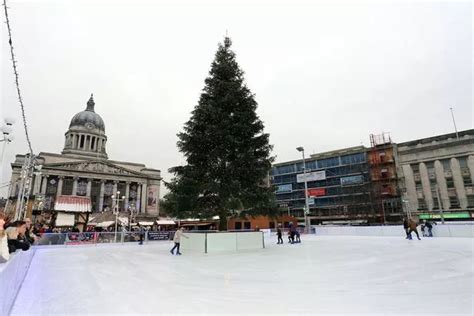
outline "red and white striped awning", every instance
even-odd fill
[[[73,212],[77,212],[82,213],[91,212],[91,201],[89,197],[75,196],[59,196],[56,200],[54,209],[57,211]]]

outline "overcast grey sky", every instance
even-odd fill
[[[472,5],[470,1],[452,2],[337,2],[243,1],[239,3],[226,1],[203,2],[73,1],[9,1],[10,15],[28,124],[35,152],[60,152],[64,144],[64,135],[74,114],[85,109],[90,93],[94,93],[96,112],[104,118],[108,139],[107,148],[109,159],[143,163],[161,170],[165,180],[171,179],[166,169],[184,162],[176,147],[177,137],[198,99],[219,42],[227,30],[248,85],[259,104],[258,113],[264,122],[278,162],[300,158],[294,147],[304,146],[309,154],[369,143],[369,133],[390,132],[393,140],[400,142],[454,131],[448,107],[453,106],[459,130],[473,128],[472,83]],[[8,146],[4,158],[2,183],[8,181],[14,155],[27,150],[14,83],[6,35],[6,26],[2,22],[1,97],[1,115],[17,118],[14,128],[15,141]]]

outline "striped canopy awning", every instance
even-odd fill
[[[56,211],[75,212],[82,213],[91,212],[91,201],[89,197],[75,196],[59,196],[56,200],[54,208]]]

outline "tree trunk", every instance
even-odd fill
[[[226,231],[227,229],[227,213],[225,212],[220,212],[219,215],[219,230],[222,231]]]

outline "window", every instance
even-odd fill
[[[439,202],[437,197],[433,197],[433,209],[439,209]]]
[[[451,207],[449,208],[459,208],[460,206],[459,201],[457,197],[458,196],[450,196],[449,199]]]
[[[420,173],[419,172],[419,165],[417,164],[412,164],[411,167],[414,174]]]
[[[363,153],[357,153],[359,154],[355,154],[343,156],[339,157],[341,158],[341,164],[356,164],[361,163],[366,161],[365,154]]]
[[[453,178],[446,178],[447,189],[448,188],[454,188],[454,182]]]
[[[467,195],[467,202],[468,206],[466,207],[470,208],[474,208],[474,195]]]
[[[466,177],[467,176],[463,177],[464,186],[472,186],[473,184],[472,180],[470,176]]]
[[[426,210],[427,208],[427,207],[426,203],[424,199],[418,199],[418,210]]]
[[[274,174],[276,175],[279,174],[294,173],[295,171],[294,164],[290,164],[292,165],[277,166],[274,170],[275,170]]]
[[[247,221],[248,222],[244,222],[244,229],[248,229],[247,230],[251,229],[251,223]]]
[[[421,182],[417,182],[416,184],[415,182],[416,187],[416,191],[421,192],[423,191],[422,187],[422,183]]]
[[[326,168],[336,166],[340,165],[339,164],[339,157],[333,157],[335,158],[331,158],[323,159],[318,161],[318,167],[321,168]]]
[[[444,171],[451,171],[451,164],[449,159],[443,159],[445,160],[441,160],[441,162],[443,166]]]
[[[461,157],[457,158],[458,161],[461,169],[466,168],[468,168],[467,161],[467,157]]]
[[[235,222],[235,229],[237,230],[241,230],[242,228],[242,222]]]

